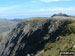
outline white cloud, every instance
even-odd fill
[[[31,12],[42,15],[51,15],[57,13],[64,13],[68,14],[75,15],[74,10],[75,12],[75,7],[69,7],[65,8],[61,7],[51,7],[53,8],[48,8],[40,9],[32,10]],[[34,13],[34,15],[35,15],[35,14]]]
[[[60,7],[53,7],[51,8],[47,8],[35,9],[30,10],[23,12],[19,12],[15,13],[17,12],[13,13],[8,13],[4,14],[6,13],[2,14],[4,15],[0,14],[2,17],[10,16],[8,17],[18,17],[22,16],[29,17],[33,17],[38,16],[36,17],[41,16],[49,16],[49,17],[53,14],[61,13],[65,13],[71,15],[75,15],[74,11],[75,13],[75,7],[66,7],[68,8]]]
[[[41,9],[31,10],[34,11],[68,11],[75,10],[75,7],[69,7],[65,8],[61,7],[51,7],[53,8],[48,8],[44,9],[46,8]]]
[[[35,3],[39,1],[32,0],[34,1],[31,1],[31,3]]]
[[[57,13],[64,13],[72,15],[75,15],[74,10],[75,12],[75,7],[69,7],[65,8],[61,7],[54,7],[50,8],[46,8],[42,9],[37,9],[33,10],[35,9],[29,11],[23,12],[25,13],[16,14],[17,16],[34,16],[32,17],[37,16],[46,16],[51,15]],[[14,14],[14,15],[15,15],[15,14]]]
[[[43,2],[53,2],[64,1],[72,1],[70,0],[40,0]]]
[[[0,13],[3,12],[5,12],[6,10],[6,12],[13,9],[17,8],[19,6],[12,6],[8,7],[0,7]]]

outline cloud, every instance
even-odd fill
[[[0,7],[0,14],[2,12],[6,12],[13,9],[17,8],[19,6],[12,6],[8,7]]]
[[[14,17],[16,18],[19,17],[24,17],[22,16],[27,17],[32,17],[45,16],[49,16],[49,17],[53,14],[61,13],[65,13],[71,15],[75,15],[74,11],[75,13],[75,7],[65,7],[67,8],[61,7],[54,7],[50,8],[46,8],[36,9],[32,9],[31,11],[31,9],[27,11],[22,12],[18,11],[20,12],[11,13],[7,13],[5,15],[5,13],[0,15],[3,17],[8,17],[6,16],[11,17],[15,18]]]
[[[58,13],[64,13],[72,15],[75,15],[74,10],[75,12],[75,7],[66,7],[68,8],[60,7],[54,7],[50,8],[43,8],[30,11],[33,13],[37,13],[33,15],[39,15],[37,14],[42,15],[50,15]]]
[[[32,0],[34,1],[31,1],[31,3],[35,3],[39,1]]]
[[[75,10],[75,7],[69,7],[65,8],[61,7],[53,7],[51,8],[45,8],[47,9],[43,8],[34,10],[31,11],[39,11],[37,12],[44,11],[68,11]]]
[[[65,1],[72,1],[70,0],[40,0],[43,2],[54,2]]]

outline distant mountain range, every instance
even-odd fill
[[[0,19],[0,33],[2,33],[13,29],[17,23],[18,22],[8,20]]]
[[[11,21],[18,22],[22,21],[24,19],[11,19]]]

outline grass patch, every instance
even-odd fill
[[[59,56],[59,52],[62,51],[75,51],[75,48],[73,48],[73,45],[75,45],[75,20],[66,20],[66,24],[63,28],[59,35],[60,36],[61,36],[60,40],[57,41],[52,43],[48,42],[44,47],[44,52],[39,55],[40,56]]]

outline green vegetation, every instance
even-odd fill
[[[48,42],[44,47],[44,52],[39,55],[40,56],[59,56],[59,52],[62,51],[75,51],[75,48],[73,48],[73,45],[75,45],[75,20],[67,20],[66,23],[67,23],[63,29],[62,30],[58,37],[60,37],[60,40],[53,42],[54,43]]]
[[[75,33],[75,20],[67,20],[66,23],[67,23],[60,34],[61,35],[69,35],[73,33],[74,35]]]
[[[2,40],[3,34],[2,36],[0,33],[0,43]]]

